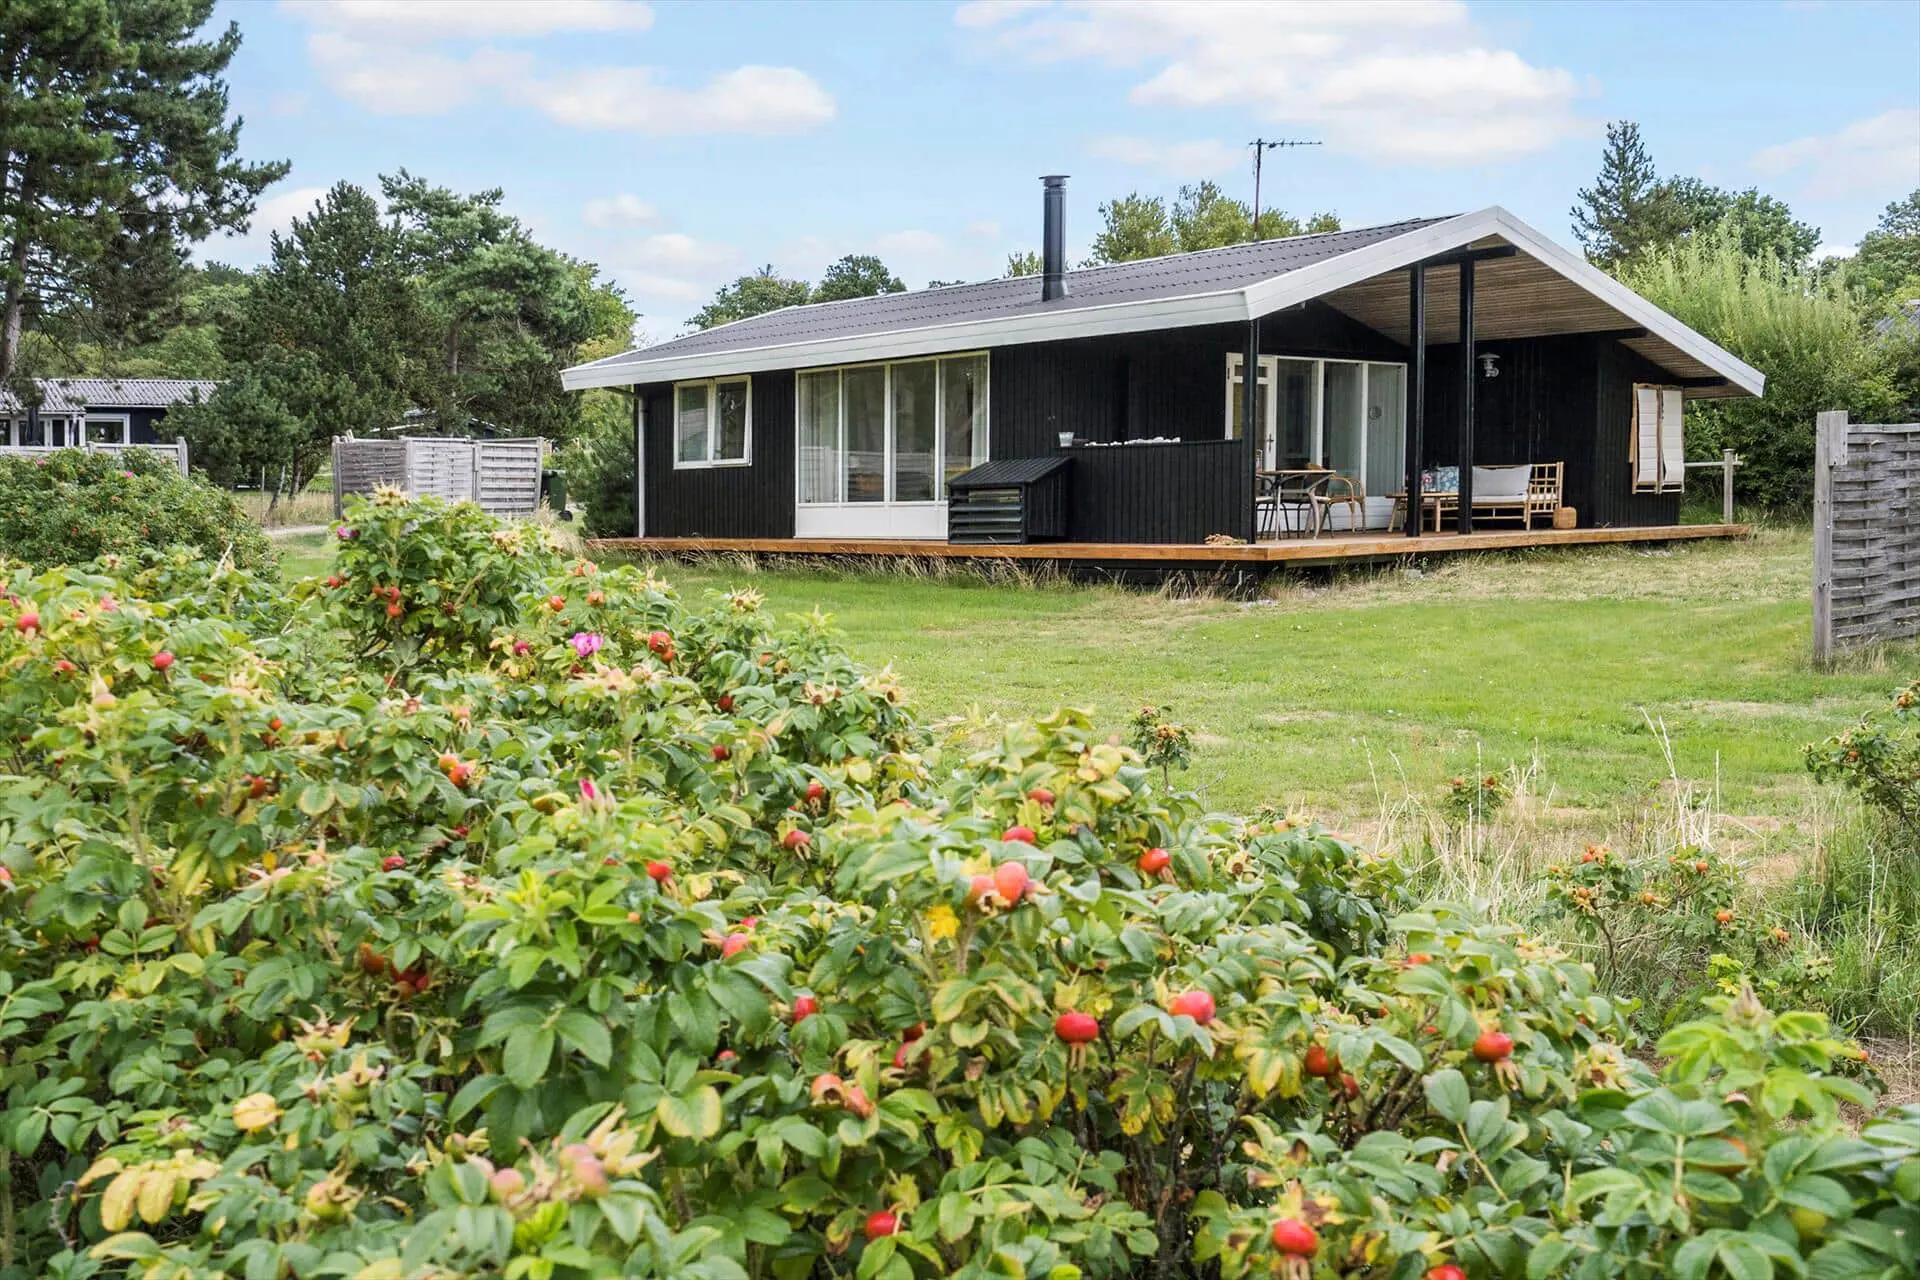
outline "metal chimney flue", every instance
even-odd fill
[[[1052,301],[1067,296],[1064,232],[1064,196],[1067,175],[1050,175],[1042,177],[1043,189],[1042,301]]]

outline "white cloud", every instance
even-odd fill
[[[1208,177],[1250,164],[1250,153],[1245,149],[1212,139],[1177,142],[1162,142],[1142,137],[1111,135],[1092,139],[1089,146],[1093,154],[1125,164],[1162,170],[1177,177],[1192,178]]]
[[[918,229],[908,229],[880,235],[872,243],[872,251],[883,258],[889,255],[906,256],[940,253],[948,246],[945,238],[934,232]]]
[[[730,246],[711,242],[703,242],[683,233],[671,232],[647,236],[630,246],[621,256],[625,260],[644,267],[667,270],[675,274],[694,273],[711,270],[738,261],[738,252]]]
[[[598,228],[615,228],[650,224],[659,221],[659,215],[654,206],[629,193],[621,193],[610,197],[593,198],[587,201],[582,212],[582,220],[586,225]]]
[[[837,112],[833,96],[813,78],[797,68],[747,65],[713,73],[692,88],[661,83],[656,69],[643,66],[552,66],[524,52],[469,43],[475,39],[528,37],[559,32],[639,31],[651,23],[650,9],[606,0],[551,0],[543,4],[378,0],[288,0],[287,7],[319,26],[308,40],[309,57],[320,76],[338,94],[375,113],[391,115],[444,114],[483,100],[500,100],[536,109],[558,123],[572,127],[666,135],[800,132],[828,122]]]
[[[1573,110],[1584,85],[1568,70],[1533,65],[1514,50],[1491,47],[1459,0],[1260,0],[1228,5],[1152,0],[1123,5],[1068,0],[1057,4],[960,8],[957,24],[993,32],[1004,48],[1039,61],[1088,60],[1141,73],[1128,96],[1136,105],[1250,111],[1256,119],[1304,128],[1336,148],[1385,160],[1440,164],[1495,161],[1539,151],[1596,128]]]
[[[1807,137],[1761,149],[1748,162],[1754,170],[1771,178],[1793,177],[1799,196],[1826,197],[1905,190],[1920,184],[1920,108],[1902,108],[1854,121],[1832,134]]]
[[[1858,251],[1858,245],[1838,243],[1823,243],[1814,250],[1812,258],[1815,263],[1822,262],[1833,259],[1844,259],[1853,257]]]
[[[438,115],[473,102],[487,82],[525,64],[517,57],[484,48],[465,58],[428,50],[412,50],[400,45],[366,41],[323,30],[308,37],[309,56],[324,80],[340,95],[376,113],[386,115]]]
[[[698,89],[682,89],[655,83],[650,69],[642,67],[589,68],[549,78],[520,81],[506,86],[512,95],[535,106],[557,122],[583,128],[665,134],[744,133],[797,133],[832,120],[836,109],[833,97],[812,77],[795,68],[748,65],[713,75]]]
[[[970,223],[966,229],[969,235],[984,239],[998,239],[1002,232],[1001,224],[994,220],[983,220]]]
[[[277,231],[284,234],[296,218],[312,213],[328,188],[318,186],[301,186],[267,196],[259,200],[246,232],[242,234],[227,233],[208,243],[197,256],[248,268],[266,262],[271,250],[270,233]]]
[[[642,299],[652,298],[678,303],[705,302],[717,287],[684,278],[642,272],[621,272],[618,277],[636,297]]]
[[[652,7],[637,0],[281,0],[281,8],[325,27],[382,36],[413,35],[432,37],[498,37],[535,36],[568,32],[640,31],[652,27]]]

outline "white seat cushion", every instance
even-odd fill
[[[1474,499],[1520,499],[1526,496],[1532,469],[1529,464],[1496,466],[1475,466],[1472,470],[1472,491]]]

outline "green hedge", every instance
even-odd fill
[[[0,560],[23,561],[34,568],[85,563],[103,555],[130,555],[143,550],[184,544],[212,561],[228,555],[240,567],[257,568],[271,562],[270,542],[230,495],[200,480],[182,477],[170,458],[144,451],[109,454],[67,449],[48,454],[0,456]]]

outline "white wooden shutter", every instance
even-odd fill
[[[1684,394],[1679,388],[1663,388],[1660,392],[1660,488],[1664,491],[1676,491],[1684,488],[1685,468],[1684,427]]]
[[[1635,406],[1632,444],[1633,490],[1657,490],[1660,482],[1660,388],[1637,384],[1634,388]]]

